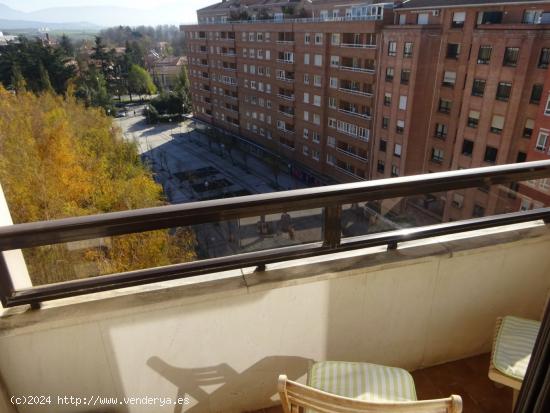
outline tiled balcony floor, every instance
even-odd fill
[[[415,382],[418,400],[446,397],[452,394],[457,394],[462,397],[464,405],[463,413],[511,413],[512,399],[512,391],[508,388],[497,388],[487,377],[489,354],[486,354],[416,371],[412,373]],[[283,409],[279,406],[260,410],[253,413],[281,413]]]

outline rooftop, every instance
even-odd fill
[[[524,3],[529,4],[550,3],[548,0],[406,0],[398,7],[404,9],[433,8],[447,8],[467,6],[476,6],[495,5],[518,4]]]

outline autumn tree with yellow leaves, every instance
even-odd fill
[[[135,146],[123,140],[119,130],[113,126],[112,120],[99,109],[85,107],[70,95],[65,97],[48,92],[37,95],[23,91],[13,94],[0,87],[0,179],[14,222],[21,223],[156,206],[164,204],[161,186],[155,183],[149,170],[141,163]],[[43,284],[90,276],[172,264],[195,259],[195,238],[191,230],[181,228],[172,236],[167,229],[101,239],[88,243],[59,244],[27,249],[23,251],[34,285]]]

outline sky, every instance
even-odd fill
[[[14,9],[27,12],[46,8],[55,7],[80,6],[88,6],[105,5],[145,9],[149,9],[161,6],[168,6],[177,4],[181,7],[183,5],[194,11],[198,9],[218,2],[218,0],[0,0],[0,2]]]

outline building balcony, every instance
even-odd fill
[[[277,76],[276,78],[277,80],[289,83],[294,83],[295,79],[294,78],[282,77]]]
[[[371,74],[375,74],[375,69],[359,67],[349,66],[340,65],[339,68],[340,70],[365,73]]]
[[[276,95],[280,98],[285,99],[283,100],[293,101],[295,100],[295,96],[293,95],[287,95],[279,93]]]
[[[370,92],[363,91],[356,89],[352,89],[343,87],[339,87],[339,91],[346,93],[357,95],[365,96],[368,97],[372,97],[374,93]]]
[[[278,113],[282,115],[290,118],[294,118],[295,116],[295,114],[294,113],[280,110],[278,110]]]
[[[337,147],[336,146],[336,151],[340,153],[353,158],[362,162],[368,162],[368,158],[364,157],[350,151]]]
[[[366,113],[362,113],[349,110],[341,108],[338,108],[338,112],[344,113],[348,115],[365,119],[370,120],[371,118],[370,114]]]
[[[340,47],[345,48],[359,48],[374,49],[378,46],[376,44],[372,44],[354,43],[342,43],[341,42]]]
[[[179,204],[43,222],[12,225],[5,204],[0,210],[0,250],[3,270],[0,274],[1,315],[0,358],[2,373],[1,411],[26,413],[40,410],[10,403],[10,396],[51,395],[56,413],[85,411],[141,412],[151,395],[162,400],[146,407],[155,411],[182,411],[231,412],[254,411],[278,405],[276,378],[280,373],[303,383],[311,361],[346,360],[395,366],[412,371],[419,399],[446,397],[452,392],[462,396],[465,412],[491,413],[512,411],[512,390],[494,387],[487,375],[496,319],[507,314],[539,321],[549,287],[550,246],[549,207],[481,216],[429,222],[428,205],[436,199],[451,203],[453,191],[471,190],[485,183],[503,191],[513,182],[550,178],[550,160],[396,178]],[[104,250],[111,238],[173,228],[193,227],[201,246],[215,234],[230,246],[217,255],[182,263],[33,286],[22,250],[67,242],[73,250],[87,248],[100,238]],[[547,372],[539,354],[548,355],[547,331],[550,318],[548,311],[541,327],[540,341],[533,351],[528,372]],[[524,399],[540,393],[535,379],[524,380],[515,413],[532,413]],[[94,399],[94,409],[63,402],[63,395]],[[56,275],[55,263],[44,271]],[[291,217],[287,228],[282,213]]]
[[[292,60],[280,59],[276,59],[277,63],[286,64],[294,64],[294,61]]]

